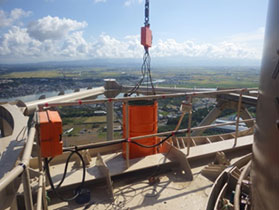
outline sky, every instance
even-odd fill
[[[143,54],[143,48],[140,44],[140,29],[144,22],[144,0],[0,0],[0,63],[33,63],[45,61],[58,61],[100,59],[141,59]],[[247,61],[252,64],[259,64],[261,59],[268,0],[150,0],[150,22],[153,35],[153,45],[150,51],[151,58],[173,59],[177,61],[193,60],[214,61],[222,62],[228,61],[240,62]]]

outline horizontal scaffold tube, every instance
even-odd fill
[[[132,141],[156,136],[173,135],[186,133],[188,132],[188,128],[186,129],[182,129],[175,131],[170,131],[153,134],[140,136],[132,137],[131,137],[128,139],[120,139],[109,141],[97,143],[90,144],[72,147],[69,147],[63,148],[64,153],[65,152],[69,152],[75,150],[82,150],[98,148],[122,143],[126,142],[130,142],[133,143]],[[215,124],[197,127],[191,128],[191,131],[197,130],[204,129],[212,128],[221,126],[237,124],[233,121],[231,122],[230,122]],[[252,122],[254,122],[254,119],[249,119],[245,120],[239,121],[239,123]]]

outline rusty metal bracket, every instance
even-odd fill
[[[165,151],[169,151],[166,154],[167,158],[174,162],[178,162],[181,169],[184,174],[186,179],[189,180],[193,180],[193,176],[189,162],[187,158],[186,154],[185,154],[181,151],[167,142],[165,142]]]

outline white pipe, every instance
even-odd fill
[[[118,102],[137,101],[142,100],[161,99],[177,97],[188,96],[197,97],[213,95],[214,95],[237,92],[244,92],[242,93],[248,92],[253,90],[257,90],[257,88],[248,88],[246,89],[231,89],[214,91],[196,92],[182,93],[168,94],[164,94],[148,96],[131,97],[113,98],[104,99],[92,100],[87,100],[75,102],[66,102],[48,103],[50,102],[45,103],[42,100],[38,105],[39,109],[41,109],[46,106],[50,107],[65,106],[75,106],[83,104],[98,104],[105,103],[109,101],[112,102]]]
[[[241,173],[241,174],[238,180],[235,191],[234,202],[234,210],[240,210],[240,199],[241,187],[243,179],[248,175],[249,170],[251,166],[251,161],[249,161],[249,162],[245,167]]]
[[[21,175],[24,170],[29,166],[29,162],[31,155],[33,145],[36,131],[35,126],[34,124],[30,129],[28,137],[24,151],[21,162],[14,168],[8,173],[0,180],[0,192],[5,189],[8,185],[20,175]]]
[[[39,177],[38,189],[37,198],[37,205],[36,209],[39,210],[43,209],[42,208],[42,203],[43,187],[43,173],[41,173]]]
[[[59,96],[56,96],[48,98],[42,100],[38,100],[26,103],[26,110],[23,112],[27,115],[33,114],[39,104],[52,103],[64,101],[74,101],[79,99],[83,99],[99,95],[103,94],[105,91],[104,87],[97,87],[99,88],[94,88],[87,90],[81,91]]]

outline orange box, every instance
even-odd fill
[[[152,45],[152,31],[148,28],[150,27],[145,26],[147,27],[141,27],[141,44],[145,47],[151,47]]]
[[[63,153],[63,143],[61,139],[62,131],[62,121],[58,112],[56,111],[52,111],[46,110],[48,111],[39,112],[40,132],[40,139],[41,153],[42,157],[54,157]]]

